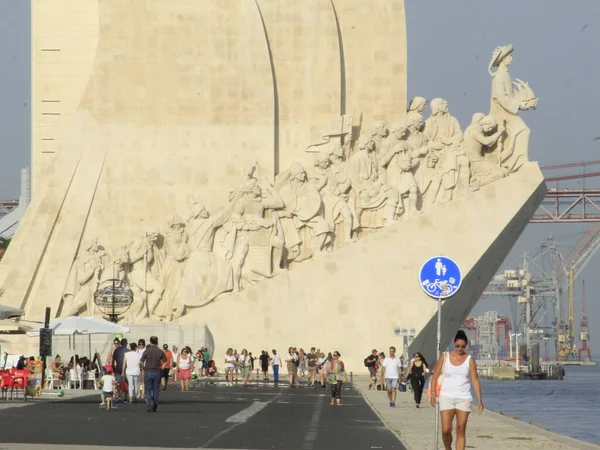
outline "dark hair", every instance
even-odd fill
[[[145,345],[145,341],[143,338],[141,339],[138,340],[138,345]]]
[[[131,351],[135,351],[137,348],[138,347],[136,343],[132,342],[130,345],[130,347]]]
[[[121,346],[127,346],[128,342],[127,339],[123,338],[120,342]]]
[[[158,340],[157,336],[151,336],[150,338],[150,342],[151,344],[156,346],[157,344],[158,346]]]
[[[462,330],[458,330],[454,338],[453,342],[457,342],[458,340],[462,340],[466,343],[464,344],[468,344],[468,339],[466,333],[461,329]]]
[[[422,363],[425,367],[428,367],[428,363],[427,362],[423,356],[420,352],[416,352],[415,355],[419,357]]]

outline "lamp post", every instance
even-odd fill
[[[403,367],[407,367],[409,359],[408,354],[408,349],[409,345],[413,343],[416,333],[416,329],[414,328],[409,329],[403,328],[399,326],[394,326],[394,332],[397,337],[402,337],[402,352],[401,359],[403,363]]]

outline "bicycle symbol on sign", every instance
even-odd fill
[[[455,288],[454,286],[448,283],[448,281],[436,279],[432,283],[428,280],[423,281],[423,285],[429,293],[434,293],[438,289],[441,291],[443,296],[446,296],[451,294]]]

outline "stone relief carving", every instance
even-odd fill
[[[62,315],[67,316],[79,314],[85,311],[89,314],[94,312],[93,295],[100,282],[103,271],[109,260],[104,250],[98,243],[98,239],[92,238],[83,243],[82,250],[75,260],[68,278],[67,285],[63,293],[63,302]]]
[[[127,315],[134,321],[140,321],[146,318],[157,320],[162,319],[157,310],[158,304],[162,297],[164,289],[159,280],[159,262],[157,257],[160,253],[157,247],[157,241],[160,235],[159,230],[151,229],[146,232],[144,236],[131,243],[128,249],[129,259],[129,270],[127,275],[130,286],[134,294],[134,301]]]
[[[276,177],[274,185],[268,180],[261,182],[254,177],[254,166],[240,187],[231,191],[224,207],[212,215],[202,203],[192,199],[187,221],[175,214],[168,219],[165,231],[150,230],[141,238],[114,251],[112,261],[95,239],[87,240],[74,261],[63,295],[62,315],[94,313],[93,294],[102,280],[117,279],[128,283],[134,293],[134,302],[126,316],[129,322],[171,320],[179,318],[190,308],[204,306],[222,294],[240,290],[292,268],[296,263],[354,242],[364,233],[384,227],[458,197],[517,171],[528,159],[529,129],[518,115],[520,111],[535,109],[539,101],[528,84],[520,80],[513,81],[508,71],[514,50],[513,45],[495,48],[488,69],[492,77],[491,114],[475,113],[464,134],[444,99],[436,98],[430,101],[431,115],[424,121],[427,101],[423,96],[411,99],[405,122],[398,124],[390,131],[384,121],[376,121],[371,132],[361,134],[362,122],[354,113],[342,116],[325,129],[320,142],[304,149],[314,156],[314,165],[307,169],[297,161]]]

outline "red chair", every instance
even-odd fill
[[[13,398],[13,393],[15,389],[17,392],[17,398],[18,396],[18,391],[22,389],[24,402],[27,400],[27,395],[26,391],[28,380],[29,372],[26,368],[22,370],[15,370],[15,373],[13,375],[13,383],[11,389],[11,401]]]
[[[13,383],[13,378],[8,370],[7,370],[0,372],[0,389],[1,395],[3,400],[7,400],[7,395],[8,389],[12,389]]]

